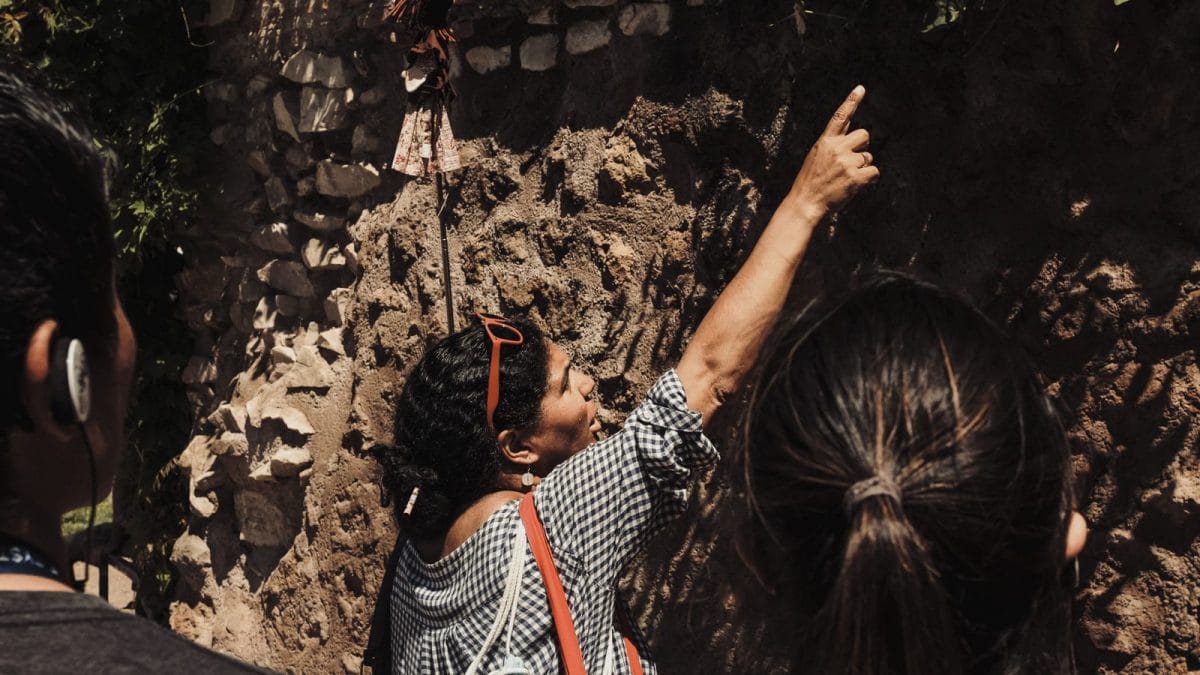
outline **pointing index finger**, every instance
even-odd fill
[[[844,134],[848,128],[851,120],[865,94],[865,89],[862,85],[858,85],[851,91],[849,95],[832,116],[824,132],[825,136],[832,136]]]

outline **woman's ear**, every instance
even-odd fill
[[[63,427],[55,420],[51,407],[51,386],[50,377],[53,343],[60,327],[54,319],[47,319],[39,323],[30,337],[26,347],[22,380],[21,399],[26,412],[36,430],[49,434],[57,440],[64,441],[69,438],[72,430]]]
[[[1076,559],[1083,549],[1087,541],[1088,530],[1086,522],[1080,513],[1072,510],[1069,522],[1066,538],[1065,553],[1065,557],[1068,562]]]
[[[524,435],[518,430],[506,429],[497,436],[497,445],[503,455],[509,462],[526,467],[532,467],[539,459],[537,452],[528,444]]]

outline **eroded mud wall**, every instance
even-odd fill
[[[612,429],[659,373],[677,359],[688,334],[756,238],[830,111],[857,81],[870,91],[859,121],[871,129],[884,180],[859,198],[815,243],[797,295],[813,294],[865,266],[911,267],[973,297],[1031,349],[1069,413],[1084,512],[1095,529],[1084,558],[1076,639],[1082,670],[1179,672],[1200,667],[1196,556],[1200,519],[1200,474],[1192,419],[1200,400],[1200,373],[1193,348],[1200,284],[1200,170],[1196,168],[1200,11],[1184,2],[1009,2],[970,12],[946,28],[923,33],[925,8],[899,2],[810,2],[802,35],[791,2],[737,3],[526,0],[457,6],[454,125],[469,167],[449,177],[445,196],[457,321],[475,308],[525,314],[535,318],[597,378],[605,423]],[[363,447],[390,437],[390,406],[405,373],[429,341],[446,333],[436,189],[429,180],[406,180],[386,168],[406,105],[399,80],[404,51],[378,22],[387,3],[349,0],[215,1],[208,21],[215,80],[209,92],[214,144],[210,216],[187,251],[193,265],[180,284],[197,351],[187,376],[196,414],[195,439],[180,459],[190,475],[191,520],[173,555],[182,572],[171,624],[194,639],[274,668],[320,672],[357,671],[372,602],[394,534]],[[707,519],[662,537],[628,591],[668,673],[718,668],[733,645],[719,605],[690,591],[723,574]]]

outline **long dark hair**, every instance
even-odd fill
[[[1065,673],[1073,670],[1069,638],[1070,598],[1062,583],[1066,524],[1072,506],[1068,445],[1063,427],[1030,360],[992,322],[966,302],[934,286],[896,273],[879,273],[827,308],[783,320],[763,353],[732,459],[744,526],[738,529],[737,550],[771,594],[745,593],[745,601],[768,613],[763,640],[788,646],[775,652],[797,671],[820,673]],[[854,485],[884,485],[860,500],[846,498]]]
[[[492,345],[481,325],[475,324],[446,338],[429,349],[408,376],[395,408],[394,443],[374,446],[370,451],[382,466],[382,486],[390,497],[403,533],[420,539],[443,535],[459,510],[494,489],[502,461],[493,434],[489,431],[486,419],[487,386]],[[523,320],[510,320],[525,337],[522,346],[504,346],[501,355],[500,400],[494,419],[498,430],[530,427],[538,422],[547,385],[548,352],[545,337],[537,327]],[[402,514],[412,490],[420,488],[411,516]]]

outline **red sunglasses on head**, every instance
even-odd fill
[[[479,319],[492,345],[488,383],[487,414],[488,426],[492,433],[496,432],[494,421],[494,414],[499,402],[500,357],[502,345],[511,345],[515,346],[523,344],[524,336],[509,320],[501,316],[476,312],[475,317]]]

